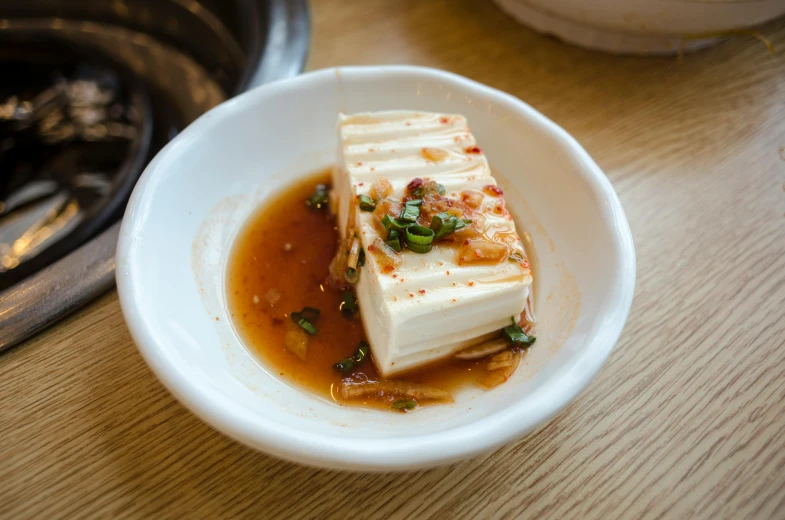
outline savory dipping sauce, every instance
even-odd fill
[[[360,316],[343,310],[345,294],[329,288],[326,282],[330,263],[339,244],[338,228],[329,211],[304,204],[317,190],[318,184],[327,185],[330,180],[330,169],[289,187],[272,198],[246,225],[237,238],[229,260],[227,285],[229,310],[236,328],[246,343],[270,371],[287,381],[341,404],[357,404],[389,409],[394,400],[363,399],[341,400],[336,389],[347,375],[334,367],[336,363],[353,355],[366,338]],[[487,358],[471,361],[451,359],[395,377],[408,382],[424,384],[450,392],[465,384],[473,384],[486,372]],[[291,318],[292,313],[302,311],[306,306],[319,310],[318,318],[312,319],[316,334],[300,334],[307,339],[307,347],[302,358],[287,347],[287,334],[299,329]],[[353,369],[350,377],[355,380],[381,380],[369,356]],[[396,401],[395,409],[406,410],[406,403]],[[515,351],[518,360],[527,350]]]

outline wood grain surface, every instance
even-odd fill
[[[173,399],[149,371],[131,341],[114,293],[0,358],[0,518],[82,518],[86,517],[221,518],[785,518],[785,21],[773,22],[761,30],[781,52],[773,57],[754,39],[735,38],[683,59],[615,57],[580,50],[522,28],[485,0],[313,1],[314,35],[309,68],[348,64],[412,63],[450,70],[517,95],[574,134],[605,171],[620,195],[632,228],[638,255],[638,283],[630,320],[609,362],[579,399],[533,435],[490,455],[447,467],[407,474],[356,474],[316,470],[284,462],[241,446],[205,425]]]

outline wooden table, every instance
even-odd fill
[[[344,64],[410,63],[447,69],[512,93],[534,106],[574,135],[607,173],[626,208],[638,254],[638,283],[630,320],[609,362],[580,398],[534,435],[490,455],[451,466],[409,474],[353,474],[308,469],[252,451],[215,432],[178,404],[153,376],[131,342],[114,291],[66,321],[0,358],[0,517],[108,517],[382,517],[685,518],[785,518],[785,59],[785,20],[762,28],[782,54],[774,57],[755,39],[734,39],[683,59],[615,57],[575,49],[521,27],[488,3],[474,0],[314,1],[311,69]]]

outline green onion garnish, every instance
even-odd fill
[[[410,410],[415,409],[417,405],[416,401],[409,399],[400,399],[393,402],[392,407],[397,410]]]
[[[387,239],[385,242],[390,248],[396,252],[401,252],[402,250],[401,242],[400,238],[395,238],[393,239]]]
[[[305,205],[312,208],[317,209],[321,209],[322,207],[326,207],[329,198],[328,193],[327,187],[321,184],[317,185],[315,193],[307,200],[305,201]]]
[[[426,253],[432,249],[432,243],[435,235],[434,231],[423,226],[415,225],[411,225],[406,230],[406,246],[411,250],[418,253]]]
[[[304,319],[300,319],[297,323],[298,325],[311,335],[316,335],[317,331],[317,329],[313,324],[308,321]]]
[[[420,213],[420,207],[423,201],[419,199],[415,199],[406,202],[403,210],[400,216],[400,219],[405,221],[412,222],[416,222],[417,218]]]
[[[396,252],[401,252],[402,248],[401,239],[400,241],[401,233],[399,230],[392,228],[394,229],[389,229],[387,238],[384,242]]]
[[[360,267],[364,266],[366,261],[366,257],[365,250],[361,248],[358,258],[358,267]]]
[[[344,277],[347,282],[351,284],[355,284],[359,281],[360,273],[358,269],[351,268],[347,268]]]
[[[357,301],[353,292],[348,290],[343,292],[342,302],[338,308],[346,315],[354,315],[358,310]]]
[[[313,336],[317,333],[317,329],[312,322],[316,321],[320,314],[320,310],[312,307],[304,307],[300,312],[291,312],[290,319]]]
[[[435,239],[441,238],[463,228],[471,222],[470,220],[463,220],[447,212],[443,212],[435,215],[432,217],[430,227],[435,233]]]
[[[352,370],[358,365],[362,363],[368,356],[370,347],[368,343],[364,341],[360,341],[358,347],[353,355],[338,362],[333,365],[334,369],[343,373],[346,373]]]
[[[359,208],[364,211],[374,211],[376,207],[376,204],[372,198],[367,195],[359,195]]]
[[[334,369],[338,371],[343,373],[347,373],[351,371],[354,367],[354,363],[351,358],[347,358],[335,363],[333,366]]]
[[[391,230],[404,230],[412,223],[401,219],[397,219],[393,218],[388,215],[385,215],[382,220],[382,223],[386,229]]]
[[[516,251],[515,251],[508,256],[509,261],[519,263],[517,262],[521,262],[525,261],[523,256],[520,252]]]
[[[504,328],[502,332],[504,336],[511,344],[520,346],[529,347],[537,340],[534,336],[530,336],[525,333],[520,326],[515,323],[514,317],[511,317],[512,325]]]
[[[446,191],[445,187],[441,184],[439,184],[437,183],[438,194],[443,196],[446,192]]]

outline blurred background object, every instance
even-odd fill
[[[540,32],[553,35],[566,42],[591,49],[624,54],[671,54],[686,50],[694,50],[710,44],[723,37],[736,34],[751,34],[748,29],[785,14],[785,2],[778,0],[729,1],[687,0],[676,1],[670,0],[493,0],[505,11],[522,23]]]
[[[0,8],[0,159],[0,351],[72,311],[114,285],[114,246],[122,213],[132,189],[145,166],[166,143],[193,120],[222,101],[261,83],[298,74],[303,68],[308,48],[310,27],[306,0],[115,0],[104,2],[81,0],[3,0]]]

